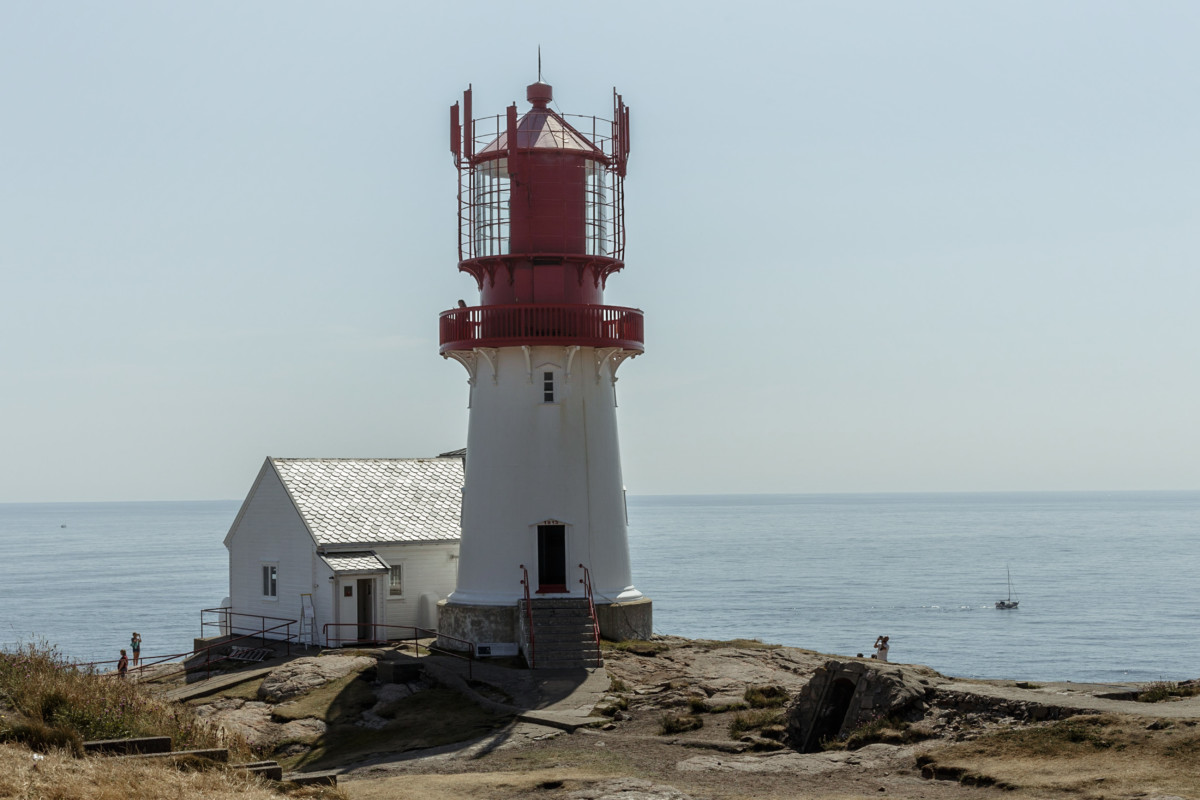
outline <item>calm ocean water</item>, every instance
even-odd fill
[[[926,664],[951,675],[1039,680],[1120,681],[1178,680],[1200,676],[1200,589],[1200,492],[1048,493],[629,497],[630,539],[636,585],[655,600],[655,631],[704,638],[750,637],[832,653],[866,653],[878,634],[891,635],[891,660]],[[199,609],[217,605],[227,593],[227,556],[221,542],[239,506],[237,501],[0,505],[0,647],[44,639],[80,661],[114,658],[135,629],[144,636],[144,655],[185,651],[199,631]],[[1010,566],[1020,609],[998,612],[993,603],[1006,595],[1005,567]]]

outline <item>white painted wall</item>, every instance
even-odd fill
[[[376,552],[390,565],[403,565],[403,595],[391,595],[387,579],[382,582],[386,621],[387,624],[436,629],[436,609],[431,619],[421,619],[421,595],[434,595],[433,604],[449,596],[456,584],[459,546],[457,542],[395,544],[376,547]]]
[[[529,567],[532,586],[537,588],[537,524],[552,518],[567,525],[568,591],[581,595],[579,562],[590,567],[597,601],[623,601],[641,598],[631,579],[611,361],[597,365],[595,348],[578,348],[567,372],[568,349],[563,347],[531,347],[528,363],[523,348],[499,348],[494,357],[495,369],[486,359],[478,358],[471,394],[461,548],[457,587],[449,599],[450,603],[480,605],[511,605],[524,595],[519,564]],[[556,402],[543,402],[542,372],[556,372]]]
[[[226,540],[230,558],[230,597],[233,610],[241,613],[300,620],[300,593],[314,592],[313,541],[278,477],[268,464],[263,469]],[[276,596],[272,598],[263,596],[261,567],[265,563],[277,564]],[[260,622],[246,617],[233,617],[234,628],[259,627]],[[299,633],[297,624],[290,630],[294,635]],[[319,631],[321,610],[317,607]],[[267,620],[267,627],[277,624]]]

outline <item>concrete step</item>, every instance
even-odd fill
[[[566,598],[556,598],[534,599],[529,602],[532,609],[561,608],[574,608],[579,607],[588,608],[588,603],[587,598],[583,598],[565,597]]]
[[[535,631],[535,640],[537,644],[590,645],[594,646],[595,638],[591,630],[583,631],[557,632]]]
[[[154,753],[132,754],[120,757],[133,760],[155,759],[160,760],[183,760],[199,758],[222,763],[228,763],[229,753],[227,748],[213,748],[209,749],[199,749],[176,751],[165,753]]]
[[[586,618],[590,620],[591,616],[587,608],[554,608],[552,609],[533,609],[531,615],[534,619],[547,618]]]
[[[533,629],[535,632],[544,630],[557,632],[570,631],[593,631],[593,626],[590,620],[565,620],[556,618],[548,620],[534,620]]]
[[[147,737],[88,741],[83,743],[84,751],[90,753],[112,755],[147,754],[156,753],[169,753],[172,749],[172,741],[170,736]]]
[[[283,776],[281,765],[275,761],[262,761],[231,765],[232,768],[238,769],[276,781],[282,780]]]
[[[284,780],[300,786],[338,786],[338,773],[333,771],[324,771],[322,772],[300,773],[295,772],[284,775]]]
[[[534,668],[537,670],[555,670],[589,668],[597,668],[603,665],[602,661],[598,659],[543,659],[539,658]]]
[[[599,652],[594,649],[589,650],[579,649],[539,649],[536,654],[536,660],[539,667],[545,663],[563,661],[597,661],[601,658]]]

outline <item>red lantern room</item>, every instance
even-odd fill
[[[461,116],[458,102],[451,109],[451,147],[459,173],[459,269],[474,276],[481,294],[479,306],[454,309],[441,314],[441,353],[519,345],[570,345],[619,348],[639,354],[643,348],[642,315],[638,310],[603,305],[603,292],[608,276],[624,267],[623,183],[628,155],[629,110],[614,90],[613,120],[560,114],[548,107],[553,98],[552,86],[539,80],[526,88],[531,109],[519,117],[515,103],[503,115],[472,119],[472,89],[464,93]]]

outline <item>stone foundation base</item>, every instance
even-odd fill
[[[450,650],[468,650],[462,640],[476,644],[495,643],[507,643],[520,644],[522,640],[522,625],[518,613],[518,606],[495,606],[456,604],[440,601],[437,607],[438,646]],[[596,605],[596,614],[602,638],[612,641],[645,640],[652,636],[652,601],[647,596],[634,601]]]
[[[602,638],[612,641],[639,640],[649,639],[652,634],[652,600],[648,597],[643,597],[635,601],[606,604],[596,604],[596,613]]]
[[[438,646],[450,650],[467,650],[467,645],[454,639],[465,640],[474,644],[487,643],[518,643],[517,607],[515,603],[511,606],[495,606],[451,604],[444,600],[437,605],[438,633]]]

